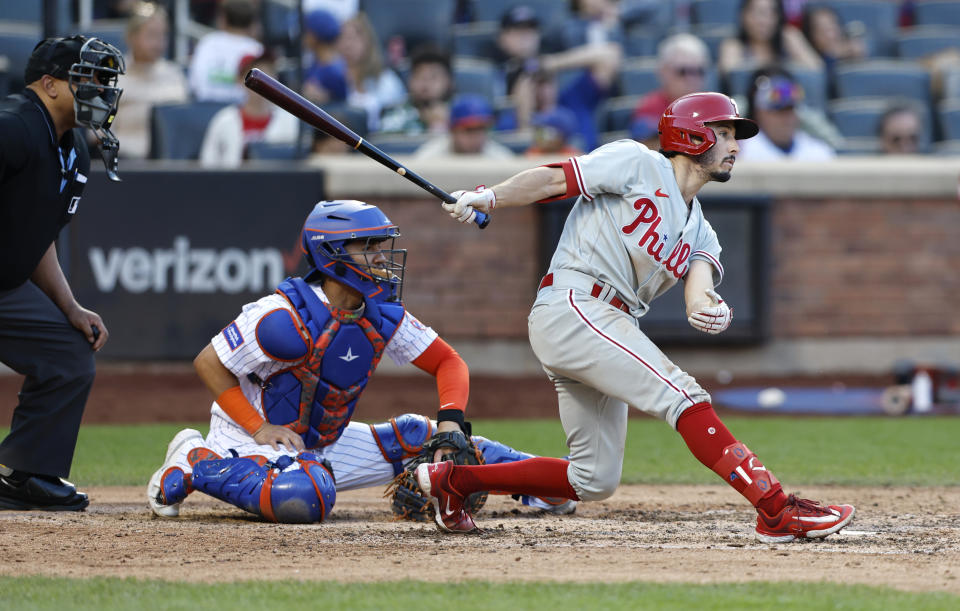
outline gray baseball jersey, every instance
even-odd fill
[[[692,260],[703,259],[714,267],[714,285],[722,280],[721,249],[715,233],[703,214],[698,201],[695,197],[689,210],[681,195],[670,160],[633,140],[620,140],[601,147],[586,155],[570,159],[581,196],[570,213],[551,263],[551,270],[567,269],[581,272],[611,286],[631,309],[632,315],[641,316],[648,310],[650,302],[670,288],[686,273]]]
[[[719,242],[695,198],[689,208],[683,199],[670,160],[636,142],[623,140],[605,145],[564,165],[569,192],[581,193],[569,216],[550,266],[549,282],[544,282],[528,319],[531,346],[557,388],[560,414],[570,452],[569,481],[582,500],[598,500],[610,496],[619,484],[624,450],[628,406],[633,406],[674,426],[684,409],[711,399],[689,374],[680,369],[639,329],[638,318],[648,311],[650,303],[684,277],[692,261],[700,259],[712,264],[715,285],[723,278]],[[615,297],[622,301],[629,313],[620,308]]]

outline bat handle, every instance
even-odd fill
[[[476,223],[479,229],[485,229],[490,221],[490,217],[488,213],[485,213],[479,210],[475,210],[475,214],[473,222]],[[438,190],[437,196],[446,203],[453,204],[458,200],[448,193],[442,190]]]

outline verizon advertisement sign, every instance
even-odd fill
[[[84,194],[84,207],[69,226],[70,281],[80,303],[102,315],[112,334],[102,354],[106,357],[157,360],[192,359],[247,303],[273,291],[286,276],[303,273],[298,230],[315,203],[323,198],[322,176],[316,171],[263,172],[124,171],[121,183],[108,183],[103,172],[95,172]],[[277,185],[284,186],[279,197]]]
[[[284,256],[279,249],[262,249],[242,250],[234,247],[218,250],[206,248],[191,248],[189,238],[183,235],[174,237],[172,248],[148,250],[140,247],[126,249],[112,248],[107,251],[97,246],[88,250],[89,260],[98,290],[107,293],[114,292],[118,287],[132,293],[154,292],[201,293],[224,292],[228,293],[259,292],[276,286],[285,277]]]

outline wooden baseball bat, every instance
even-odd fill
[[[366,141],[350,129],[322,109],[260,70],[252,69],[245,75],[244,85],[251,90],[315,128],[334,137],[395,172],[446,203],[455,203],[456,199],[446,192],[401,164],[375,146]],[[474,221],[481,230],[489,224],[489,215],[477,210]]]

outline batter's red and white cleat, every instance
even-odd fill
[[[774,516],[768,516],[762,509],[758,509],[758,517],[756,529],[756,538],[763,543],[787,543],[802,538],[822,538],[837,532],[846,526],[854,518],[855,508],[851,505],[837,505],[823,506],[817,502],[806,499],[801,499],[791,494],[782,510]]]
[[[446,532],[465,534],[477,531],[477,527],[472,518],[464,507],[465,497],[453,488],[449,483],[449,477],[452,472],[454,465],[451,461],[442,461],[437,463],[425,463],[417,467],[416,474],[418,483],[424,494],[432,501],[435,511],[435,520],[439,529]]]
[[[203,436],[199,431],[192,429],[184,429],[177,434],[168,445],[163,465],[155,472],[148,483],[147,492],[147,498],[150,508],[159,517],[178,517],[181,502],[167,503],[163,493],[165,475],[169,478],[177,474],[172,471],[169,473],[182,447],[187,444],[197,446],[203,443]],[[173,471],[178,471],[182,479],[183,470],[178,468]],[[185,498],[186,493],[182,491],[180,495]]]

